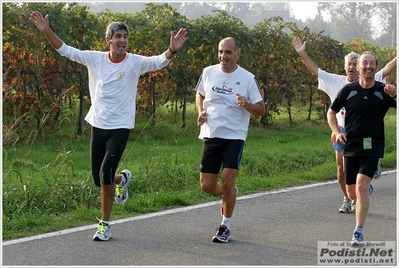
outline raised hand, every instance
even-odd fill
[[[41,13],[37,11],[33,11],[35,12],[32,12],[30,17],[29,20],[32,21],[39,30],[39,31],[44,32],[49,28],[49,15],[46,15],[44,18]]]
[[[183,28],[181,28],[176,35],[175,35],[173,31],[171,31],[170,43],[170,47],[172,50],[173,51],[178,51],[181,47],[187,40],[188,39],[187,34],[188,34],[187,29]]]
[[[293,45],[297,52],[299,53],[303,51],[305,51],[306,43],[306,41],[302,43],[302,41],[299,37],[297,38],[293,41]]]
[[[396,87],[394,85],[390,84],[386,84],[386,86],[384,88],[385,93],[391,96],[396,96],[397,92]]]

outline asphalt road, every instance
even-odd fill
[[[220,210],[220,201],[143,215],[112,222],[113,239],[106,242],[93,242],[92,237],[97,228],[96,224],[79,228],[65,230],[44,235],[2,242],[2,253],[3,266],[82,266],[86,265],[97,266],[263,266],[317,266],[317,241],[350,241],[355,225],[355,213],[339,213],[338,209],[342,203],[343,198],[336,181],[291,188],[238,197],[232,221],[231,230],[232,240],[228,243],[212,243],[211,239],[221,221]],[[369,211],[364,228],[364,240],[369,241],[397,241],[397,172],[383,172],[380,179],[373,181],[374,188]]]

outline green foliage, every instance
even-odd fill
[[[14,132],[17,136],[24,135],[24,129],[28,128],[38,131],[45,129],[46,134],[50,134],[56,130],[55,126],[62,113],[61,108],[71,100],[69,96],[74,96],[87,89],[87,70],[78,64],[60,56],[51,46],[44,36],[32,30],[33,25],[28,19],[31,13],[36,10],[40,10],[44,15],[49,14],[50,25],[55,32],[62,37],[65,43],[80,49],[91,49],[93,44],[91,40],[99,39],[98,33],[91,23],[95,25],[96,17],[86,11],[86,7],[77,5],[77,3],[30,3],[12,4],[6,3],[2,5],[14,16],[6,16],[10,19],[4,23],[8,26],[2,31],[11,38],[4,40],[3,53],[3,64],[4,68],[3,73],[3,97],[5,121],[9,132]]]
[[[76,3],[16,3],[8,2],[3,4],[3,126],[6,144],[18,141],[29,141],[39,133],[44,137],[51,135],[59,130],[59,121],[70,120],[64,116],[66,107],[73,109],[78,105],[80,114],[78,122],[69,121],[73,125],[78,124],[78,135],[83,134],[85,110],[90,106],[90,97],[88,93],[87,69],[83,66],[59,55],[28,19],[31,12],[36,10],[49,15],[51,28],[67,44],[82,50],[86,49],[106,51],[107,47],[104,37],[106,26],[113,21],[124,21],[131,29],[129,40],[130,52],[148,56],[164,52],[169,44],[170,31],[176,32],[183,27],[188,29],[189,39],[167,68],[143,75],[139,82],[137,100],[137,115],[152,119],[151,125],[156,125],[156,111],[164,105],[175,114],[175,121],[177,121],[177,112],[182,111],[183,130],[186,126],[187,114],[187,105],[195,100],[194,88],[203,68],[209,65],[217,63],[217,45],[223,37],[234,36],[241,44],[241,55],[239,64],[256,75],[260,83],[267,109],[266,115],[261,118],[252,117],[251,123],[256,125],[260,122],[263,127],[270,127],[275,117],[283,112],[291,123],[295,122],[295,112],[305,106],[308,111],[308,121],[315,112],[319,118],[324,118],[329,102],[327,94],[317,89],[317,81],[303,65],[300,58],[292,47],[292,40],[299,36],[308,41],[307,51],[313,60],[323,69],[331,73],[344,74],[344,55],[353,50],[359,53],[365,49],[373,50],[379,59],[381,68],[397,55],[394,47],[380,48],[363,40],[362,36],[357,37],[347,43],[340,43],[321,32],[310,32],[308,28],[299,29],[296,24],[284,21],[279,16],[266,19],[250,29],[238,18],[219,10],[191,21],[180,14],[168,4],[160,4],[148,3],[141,13],[113,13],[109,10],[99,13],[89,12],[86,6],[81,6]],[[396,70],[389,78],[389,82],[396,84]]]

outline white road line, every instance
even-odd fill
[[[133,217],[116,220],[111,221],[113,225],[120,223],[130,222],[165,215],[178,213],[216,205],[221,204],[222,200],[216,201],[185,207],[167,210]],[[42,239],[44,238],[57,236],[97,228],[98,224],[90,225],[74,228],[58,231],[48,233],[34,236],[17,239],[3,242],[2,245],[4,246],[21,243],[29,241]],[[332,184],[338,182],[335,180],[323,182],[281,189],[262,192],[260,193],[242,196],[237,197],[237,200],[243,200],[255,198],[263,196],[282,193],[309,188]],[[391,171],[382,172],[381,176],[382,175],[388,174],[397,172],[393,170]]]

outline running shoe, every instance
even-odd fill
[[[355,232],[354,232],[351,244],[352,247],[358,247],[362,248],[366,245],[365,244],[363,240],[363,235],[361,233]]]
[[[351,206],[351,210],[354,212],[356,212],[356,199],[354,199],[353,201],[352,199]]]
[[[372,194],[374,189],[372,185],[370,183],[369,190],[369,196]]]
[[[125,183],[120,185],[116,185],[115,190],[115,201],[117,205],[122,205],[127,201],[128,195],[128,186],[131,180],[132,176],[130,171],[128,170],[124,170],[120,173],[125,177]]]
[[[381,159],[379,159],[377,167],[377,171],[375,173],[373,177],[373,179],[377,179],[380,178],[381,174],[381,167],[380,165]]]
[[[220,225],[219,228],[216,229],[217,231],[216,235],[213,236],[212,241],[213,242],[220,242],[227,243],[230,239],[231,238],[229,229],[224,225]]]
[[[222,201],[221,210],[221,216],[223,216],[223,203]],[[238,189],[235,185],[236,198],[238,194]]]
[[[93,240],[98,241],[107,241],[112,238],[111,234],[111,230],[109,224],[107,224],[102,221],[100,221],[98,226],[98,230],[97,231],[93,237]]]
[[[349,198],[344,198],[343,204],[342,205],[339,209],[340,214],[341,213],[345,213],[350,212],[351,208],[351,199]]]

